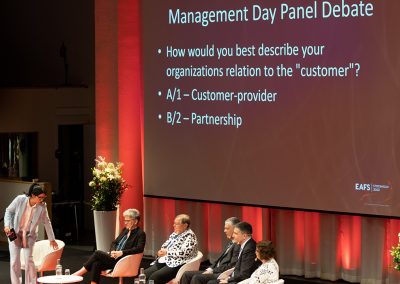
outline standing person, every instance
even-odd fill
[[[173,225],[174,231],[169,237],[167,241],[162,245],[160,250],[157,253],[158,258],[152,265],[144,271],[148,280],[154,280],[154,284],[163,284],[168,282],[175,277],[180,267],[195,257],[198,251],[197,246],[197,239],[195,234],[190,228],[190,217],[185,214],[176,215]]]
[[[143,253],[146,241],[146,234],[138,227],[138,223],[140,220],[140,212],[136,209],[128,209],[123,212],[125,227],[116,239],[112,242],[110,252],[105,252],[97,250],[91,255],[87,262],[84,263],[82,268],[73,274],[74,275],[83,276],[86,272],[91,271],[91,284],[98,284],[100,281],[100,277],[102,270],[113,269],[118,260],[124,256],[134,254]]]
[[[217,279],[220,274],[225,271],[235,266],[240,248],[240,246],[233,241],[233,233],[235,225],[241,221],[236,217],[231,217],[226,219],[224,225],[224,232],[228,240],[229,240],[218,259],[209,267],[204,271],[186,271],[182,276],[180,283],[183,284],[204,284],[213,279]]]
[[[8,235],[13,228],[17,237],[14,241],[9,241],[10,261],[10,276],[12,284],[18,284],[22,283],[22,278],[20,256],[21,249],[23,250],[25,262],[25,284],[36,284],[37,273],[32,256],[33,247],[37,239],[37,232],[38,224],[41,223],[44,225],[51,246],[56,250],[58,246],[55,240],[53,229],[49,218],[46,204],[43,200],[47,197],[44,190],[38,183],[32,183],[27,194],[17,196],[6,209],[4,219],[4,232]]]
[[[262,263],[252,274],[249,278],[242,281],[238,284],[263,284],[276,283],[279,279],[279,267],[277,263],[274,258],[275,250],[273,245],[271,241],[259,241],[256,246],[256,253],[257,259],[259,259]]]

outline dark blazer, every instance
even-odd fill
[[[260,262],[256,261],[256,256],[255,252],[256,248],[256,242],[251,237],[246,243],[238,259],[234,269],[233,276],[230,277],[228,281],[230,284],[234,283],[239,282],[250,277],[251,275],[257,268],[260,264]]]
[[[224,247],[224,249],[222,253],[214,263],[209,267],[214,271],[212,272],[218,274],[235,266],[238,256],[240,249],[240,245],[236,244],[231,241]],[[229,250],[227,252],[227,248],[230,246]]]
[[[143,230],[142,230],[138,227],[131,232],[131,233],[127,241],[126,242],[122,251],[123,253],[121,257],[120,258],[124,256],[133,254],[142,253],[144,250],[145,245],[146,241],[146,235]],[[116,239],[111,243],[111,247],[110,251],[115,250],[117,245],[122,238],[127,234],[129,230],[125,228],[124,228]]]

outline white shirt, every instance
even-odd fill
[[[244,241],[241,245],[240,250],[238,257],[239,258],[241,254],[243,249],[246,244],[251,238],[250,237]]]
[[[33,206],[30,205],[29,198],[28,201],[21,218],[20,229],[21,232],[22,230],[22,245],[23,247],[27,247],[27,245],[26,232],[30,231],[30,226],[34,213],[34,212],[36,209],[36,204]]]
[[[24,212],[21,218],[20,227],[20,231],[21,229],[24,233],[25,232],[29,231],[30,227],[30,224],[32,220],[34,211],[36,208],[36,204],[33,206],[31,206],[29,200],[28,200],[27,204],[24,210]]]
[[[239,284],[261,284],[274,283],[278,281],[279,279],[279,267],[277,263],[273,257],[266,262],[261,265],[254,271],[250,277],[250,278],[244,280],[238,283]]]

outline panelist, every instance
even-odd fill
[[[236,243],[240,245],[240,249],[238,259],[235,265],[233,273],[228,277],[224,279],[218,280],[212,280],[208,282],[208,284],[223,283],[227,283],[232,284],[237,283],[250,277],[251,275],[256,269],[260,264],[256,259],[256,243],[252,237],[252,227],[250,223],[245,222],[241,222],[237,224],[236,223],[233,234],[233,238]]]
[[[241,221],[236,217],[231,217],[225,220],[224,228],[224,232],[228,240],[229,240],[218,259],[209,267],[204,271],[188,271],[183,274],[180,283],[183,284],[204,284],[213,279],[217,279],[220,274],[226,270],[231,268],[235,266],[239,252],[240,246],[236,244],[233,240],[233,236],[234,226]]]
[[[20,256],[21,249],[23,250],[25,261],[25,284],[36,283],[37,272],[33,261],[32,254],[33,248],[37,238],[37,229],[40,222],[44,225],[51,246],[56,250],[58,247],[49,217],[46,204],[43,200],[47,197],[44,190],[38,183],[32,183],[27,194],[17,196],[6,209],[4,217],[4,231],[7,235],[14,234],[15,240],[9,240],[10,262],[10,276],[12,284],[17,284],[21,283],[22,278]]]
[[[82,268],[74,273],[73,275],[81,276],[91,270],[91,284],[97,284],[99,283],[102,270],[113,269],[118,260],[124,256],[134,254],[143,253],[146,241],[146,235],[138,226],[140,219],[140,212],[136,209],[128,209],[122,213],[123,215],[125,226],[119,235],[111,244],[110,252],[104,252],[100,250],[96,250],[89,258],[87,262],[84,263]]]
[[[279,267],[277,263],[274,258],[275,252],[274,246],[271,241],[259,241],[256,246],[256,253],[257,259],[263,263],[252,273],[251,277],[240,282],[240,284],[263,284],[274,283],[279,280]]]
[[[190,228],[190,217],[185,214],[181,214],[175,217],[173,226],[174,232],[169,237],[167,241],[162,245],[160,250],[157,253],[157,258],[150,267],[145,270],[146,279],[154,281],[154,284],[163,284],[168,282],[175,277],[180,267],[195,257],[196,257],[198,250],[197,245],[197,238],[193,231]]]

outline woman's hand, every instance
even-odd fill
[[[167,249],[163,248],[161,249],[157,252],[157,256],[160,257],[165,256],[167,253]]]
[[[50,241],[50,244],[54,250],[57,250],[58,249],[58,245],[56,241],[55,240],[51,240],[53,241]]]
[[[10,228],[8,227],[4,227],[4,231],[7,235],[10,231]]]
[[[123,253],[122,251],[111,251],[110,254],[111,257],[115,259],[119,258],[120,257],[124,254]]]

